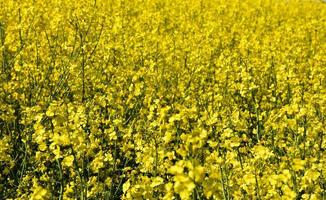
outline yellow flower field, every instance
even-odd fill
[[[72,199],[131,199],[201,200],[208,199],[234,200],[243,199],[326,200],[326,3],[320,0],[87,0],[74,1],[54,0],[0,0],[0,199],[34,200],[49,199],[67,200]]]

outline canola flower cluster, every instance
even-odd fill
[[[326,198],[326,4],[316,0],[95,0],[66,1],[62,0],[0,0],[0,199],[38,200],[43,199],[167,199],[226,199],[305,199],[316,200]]]

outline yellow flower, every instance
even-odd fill
[[[175,182],[174,185],[174,191],[180,195],[181,199],[185,200],[190,198],[191,195],[193,191],[196,186],[192,180],[191,181],[190,177],[183,175],[178,175],[174,177]]]
[[[63,166],[69,167],[73,166],[74,156],[72,155],[68,155],[70,156],[65,157],[62,162]]]
[[[178,174],[182,174],[184,169],[183,164],[183,162],[178,162],[176,165],[172,166],[169,170],[170,173],[175,175]]]
[[[156,177],[152,180],[151,187],[153,187],[153,188],[159,185],[163,184],[163,180],[164,182],[163,178],[159,177]]]
[[[319,178],[320,174],[318,171],[312,169],[308,169],[305,173],[304,178],[303,176],[303,181],[307,183],[311,183],[315,181]]]
[[[163,139],[166,144],[170,142],[172,140],[172,136],[175,135],[171,132],[169,131],[167,132],[166,132],[164,137],[163,138]]]
[[[195,167],[191,170],[189,171],[189,175],[194,181],[198,183],[198,182],[202,182],[205,176],[205,168],[201,166],[197,166]]]
[[[293,170],[297,171],[302,170],[306,167],[305,166],[306,161],[304,160],[298,159],[294,158],[296,159],[293,159],[293,167],[292,165]]]
[[[123,193],[126,193],[129,189],[131,185],[130,182],[130,180],[127,180],[123,185]]]
[[[282,187],[282,191],[284,195],[283,194],[282,199],[286,200],[287,199],[292,200],[296,199],[296,193],[292,190],[287,185],[283,185]]]
[[[93,172],[97,173],[100,171],[98,170],[104,167],[104,157],[102,153],[102,151],[100,151],[100,154],[99,152],[91,163],[90,166],[91,164],[91,168]]]
[[[253,148],[254,156],[255,154],[255,159],[261,159],[265,160],[273,156],[273,154],[268,148],[261,145],[257,145]]]
[[[38,184],[38,181],[35,177],[33,180],[33,189],[32,187],[33,192],[30,197],[31,200],[40,200],[49,199],[48,192],[49,191]]]

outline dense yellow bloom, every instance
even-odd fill
[[[324,152],[326,147],[326,61],[326,3],[318,0],[141,0],[87,0],[75,1],[53,0],[0,0],[0,199],[232,199],[325,199],[326,156]]]

